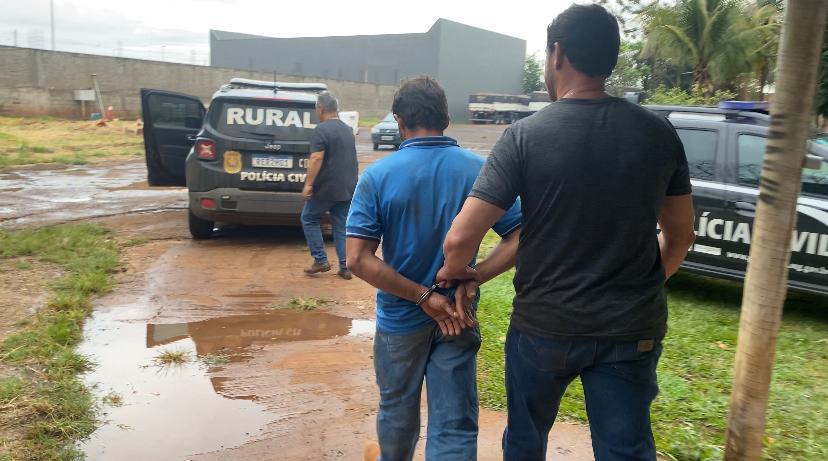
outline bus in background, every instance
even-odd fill
[[[485,93],[471,94],[469,100],[470,121],[474,124],[508,124],[530,115],[530,99],[528,96]]]

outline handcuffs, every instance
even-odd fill
[[[434,284],[430,286],[428,290],[423,293],[417,301],[416,304],[419,308],[425,300],[439,288],[439,284],[435,282]],[[470,302],[465,306],[464,311],[467,317],[474,322],[478,322],[475,310]],[[449,298],[453,306],[456,303],[453,296]]]

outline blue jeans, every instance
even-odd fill
[[[320,225],[321,220],[326,212],[330,212],[334,241],[340,269],[346,269],[346,243],[345,228],[347,216],[350,208],[350,201],[328,201],[313,199],[306,201],[301,216],[301,220],[305,236],[310,252],[316,263],[323,264],[329,261],[325,250],[324,241]]]
[[[656,367],[661,351],[660,341],[565,341],[529,335],[512,328],[508,332],[506,347],[506,383],[508,407],[508,424],[503,437],[504,461],[546,461],[548,434],[555,420],[563,394],[574,378],[580,375],[583,386],[595,460],[600,461],[656,461],[656,453],[650,421],[650,405],[658,393]]]
[[[379,412],[377,418],[377,429],[382,461],[407,461],[412,459],[419,436],[421,394],[424,377],[427,390],[428,417],[426,459],[437,461],[473,461],[477,459],[478,401],[476,379],[476,354],[480,346],[479,329],[466,329],[456,337],[444,337],[435,323],[430,325],[407,335],[390,335],[377,330],[374,342],[374,363],[377,382],[380,392]]]

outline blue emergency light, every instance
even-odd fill
[[[770,106],[767,101],[723,101],[718,104],[718,108],[722,109],[744,111],[768,112]]]

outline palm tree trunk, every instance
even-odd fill
[[[801,173],[810,127],[828,0],[787,0],[778,67],[777,90],[772,103],[772,119],[762,175],[749,264],[746,277],[742,307],[725,455],[725,461],[756,461],[761,458],[762,444],[776,341],[786,295],[791,238],[796,219],[796,205],[801,187]]]

